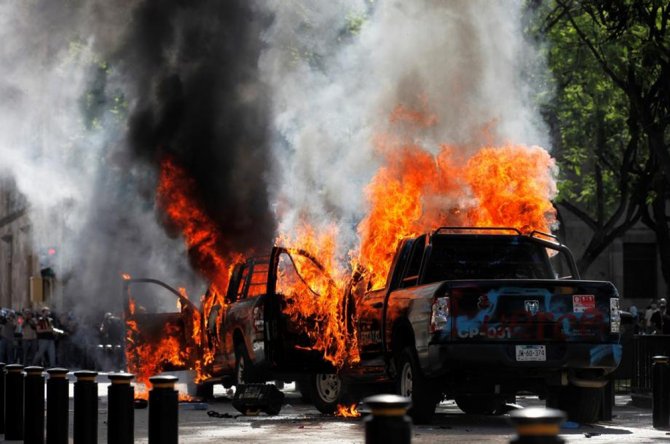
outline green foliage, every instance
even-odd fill
[[[554,132],[554,143],[561,172],[558,200],[575,202],[592,211],[601,203],[606,213],[614,211],[627,192],[635,188],[639,204],[643,203],[648,193],[641,180],[653,173],[654,162],[650,162],[653,152],[639,132],[644,133],[652,122],[668,124],[668,82],[662,76],[669,75],[670,35],[667,31],[669,10],[668,2],[623,0],[607,1],[589,1],[555,0],[528,2],[531,17],[529,33],[545,43],[548,63],[553,76],[554,100],[547,103],[545,111]],[[633,157],[624,158],[624,153],[632,147]],[[600,185],[602,193],[595,191]],[[665,149],[668,141],[666,132]]]

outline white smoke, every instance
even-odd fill
[[[531,96],[536,91],[530,81],[530,70],[542,65],[537,49],[524,40],[522,31],[521,2],[473,0],[451,1],[428,0],[375,2],[362,0],[309,3],[277,0],[259,2],[259,8],[270,10],[275,19],[264,38],[268,48],[261,57],[260,68],[273,93],[276,136],[274,146],[278,177],[274,188],[281,231],[290,233],[301,219],[317,225],[336,220],[345,240],[345,250],[356,243],[355,227],[365,210],[364,188],[379,165],[373,141],[376,132],[386,130],[391,112],[398,105],[425,106],[436,115],[438,122],[421,141],[421,145],[436,152],[441,143],[455,144],[470,152],[485,143],[513,143],[547,146],[548,136]]]
[[[53,264],[58,277],[66,286],[66,298],[85,298],[83,305],[99,308],[119,308],[113,300],[120,297],[120,272],[147,272],[165,278],[179,280],[188,267],[182,241],[168,239],[154,216],[152,188],[155,174],[149,166],[132,162],[124,146],[125,128],[124,87],[109,65],[109,54],[123,34],[134,2],[112,5],[105,1],[76,1],[69,2],[20,1],[0,2],[0,118],[0,174],[11,177],[28,202],[35,251],[54,246],[58,249],[58,261]]]

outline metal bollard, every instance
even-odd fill
[[[23,440],[23,379],[22,372],[24,367],[19,364],[10,364],[5,367],[5,440]]]
[[[96,380],[97,372],[93,371],[78,371],[74,373],[77,379],[74,385],[74,410],[73,433],[73,440],[74,444],[97,444],[98,389]]]
[[[178,394],[174,387],[178,377],[165,375],[163,376],[156,376],[149,378],[152,385],[149,395],[148,432],[148,440],[149,444],[178,444]]]
[[[24,430],[23,432],[25,444],[44,444],[44,393],[45,389],[44,384],[44,367],[30,366],[25,368],[24,387]]]
[[[107,440],[108,444],[132,444],[134,440],[134,389],[130,383],[134,375],[127,373],[108,374],[111,384],[108,388],[108,429]]]
[[[653,409],[652,413],[653,421],[653,427],[659,429],[666,429],[670,427],[670,357],[666,356],[654,356],[652,359],[652,391]]]
[[[5,430],[4,406],[5,398],[5,378],[4,369],[6,364],[4,362],[0,362],[0,434],[4,434]]]
[[[47,370],[49,377],[46,383],[47,398],[46,405],[47,414],[46,423],[46,444],[68,444],[69,418],[69,382],[67,378],[68,370],[63,368],[52,368]]]
[[[409,398],[388,394],[383,394],[365,398],[363,401],[370,409],[372,414],[365,419],[365,440],[366,444],[407,444],[411,442],[412,421],[406,414],[412,402]]]
[[[541,407],[534,407],[517,410],[510,413],[509,422],[516,428],[517,436],[509,442],[512,444],[561,444],[565,441],[559,437],[560,426],[566,418],[565,412],[559,410]]]

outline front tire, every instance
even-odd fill
[[[441,394],[436,386],[431,386],[431,381],[425,377],[418,363],[418,359],[414,350],[410,347],[406,347],[401,351],[396,360],[397,377],[396,378],[396,390],[399,395],[410,398],[412,402],[412,406],[408,412],[416,424],[421,424],[429,423],[433,417],[437,404],[440,400]]]
[[[310,375],[309,391],[314,405],[321,413],[327,414],[331,414],[335,412],[338,406],[342,401],[344,387],[340,377],[336,374],[317,374]]]

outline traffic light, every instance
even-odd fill
[[[41,278],[55,278],[55,274],[54,269],[56,264],[57,256],[57,247],[52,246],[41,249],[39,257],[40,272]]]

